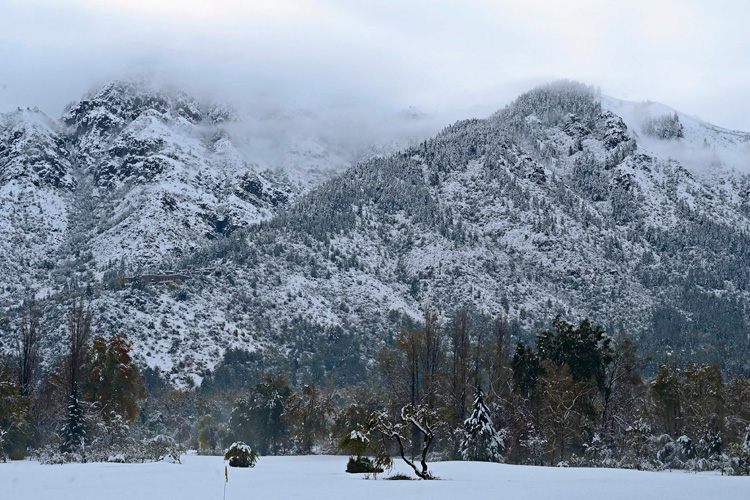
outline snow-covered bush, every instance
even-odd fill
[[[737,475],[750,475],[750,426],[748,426],[742,443],[736,443],[729,447],[728,452],[729,457],[724,460],[724,469],[731,469],[731,473]]]
[[[615,459],[615,455],[613,448],[602,433],[594,433],[588,442],[583,444],[584,452],[583,457],[575,457],[570,459],[571,465],[577,466],[596,467],[620,467],[621,463]]]
[[[647,421],[642,418],[639,418],[625,429],[625,444],[626,450],[620,466],[625,468],[629,468],[641,470],[651,470],[653,467],[651,463],[651,444],[652,428]]]
[[[234,442],[225,453],[224,459],[229,461],[229,466],[234,467],[254,467],[259,459],[258,454],[249,446],[242,442]]]
[[[77,452],[61,452],[59,445],[48,445],[34,451],[33,457],[44,464],[56,464],[90,462],[136,463],[166,461],[172,463],[180,463],[180,449],[172,438],[163,435],[159,435],[153,438],[140,440],[130,439],[126,442],[108,446],[104,441],[93,442],[91,446],[85,450],[85,455]]]
[[[83,457],[77,453],[61,452],[58,445],[47,445],[47,446],[34,450],[31,454],[32,458],[37,460],[42,464],[56,465],[74,462],[83,462]]]
[[[173,438],[163,435],[158,435],[153,438],[142,441],[140,451],[141,461],[168,461],[174,463],[180,463],[180,451],[179,447]]]
[[[695,445],[694,447],[693,442],[687,435],[681,435],[676,441],[678,456],[683,461],[687,461],[696,457]]]
[[[520,446],[525,449],[527,457],[526,462],[527,465],[544,465],[546,452],[548,441],[535,427],[530,426],[526,439],[522,439],[520,442]]]
[[[678,447],[670,435],[666,434],[662,434],[654,439],[654,443],[661,446],[656,454],[656,458],[660,466],[667,469],[679,469],[683,467],[682,461],[680,460]]]

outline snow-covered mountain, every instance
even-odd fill
[[[49,271],[57,260],[57,251],[66,239],[71,208],[68,202],[77,186],[71,159],[58,124],[37,110],[17,111],[0,116],[0,230],[3,236],[0,240],[0,274],[2,278],[0,297],[8,298],[17,294],[25,287],[44,283]]]
[[[614,333],[635,335],[657,361],[687,353],[694,359],[722,362],[728,369],[745,370],[749,348],[750,228],[747,134],[720,129],[655,104],[634,104],[601,97],[580,83],[560,82],[532,90],[487,119],[458,121],[433,138],[395,154],[376,154],[304,193],[275,170],[256,170],[229,131],[232,117],[177,93],[148,92],[120,83],[109,85],[68,109],[59,125],[41,116],[23,119],[22,134],[39,138],[34,149],[56,158],[49,168],[2,153],[3,202],[33,220],[33,232],[12,217],[2,221],[20,236],[14,246],[4,241],[0,263],[12,273],[3,292],[9,300],[19,297],[25,285],[50,293],[48,316],[60,324],[69,290],[88,290],[99,331],[128,331],[142,360],[164,367],[175,378],[199,380],[229,346],[270,349],[295,360],[294,367],[326,375],[346,365],[366,364],[377,346],[403,324],[403,316],[418,318],[426,304],[446,312],[466,303],[484,315],[508,314],[516,337],[535,333],[559,313],[570,319],[588,316]],[[186,270],[177,283],[159,285],[120,279],[137,273],[136,267]],[[20,119],[9,115],[3,119],[3,145],[11,144]],[[724,160],[716,164],[701,161],[697,148],[706,148]],[[31,259],[23,268],[3,259],[13,252]],[[58,182],[35,186],[51,170]]]
[[[0,225],[7,236],[0,244],[0,267],[5,277],[0,297],[8,300],[26,293],[60,289],[79,279],[101,280],[104,275],[121,275],[169,268],[173,260],[188,256],[215,238],[271,217],[282,207],[350,165],[353,159],[368,152],[343,150],[303,130],[284,135],[281,143],[266,145],[269,135],[247,136],[248,127],[228,105],[199,101],[180,90],[139,82],[114,81],[68,106],[60,120],[53,120],[37,110],[20,110],[0,116]],[[266,153],[271,149],[276,153],[270,159]],[[270,116],[263,123],[274,122]]]

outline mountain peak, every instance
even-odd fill
[[[199,102],[182,90],[158,87],[145,82],[116,80],[108,83],[99,89],[88,94],[81,100],[71,105],[63,114],[62,121],[68,125],[76,128],[79,133],[95,130],[105,132],[122,128],[147,110],[153,110],[165,115],[195,123],[200,122],[204,117],[205,111]]]

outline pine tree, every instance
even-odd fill
[[[465,420],[462,440],[460,446],[460,452],[463,460],[482,461],[502,461],[505,447],[501,434],[495,428],[490,416],[489,410],[484,402],[484,396],[481,388],[477,387],[473,403],[471,415]]]
[[[66,452],[80,452],[85,460],[85,450],[86,428],[83,404],[79,399],[77,386],[74,386],[68,400],[67,411],[67,420],[62,429],[63,440],[61,446],[61,451]]]
[[[737,465],[739,475],[750,475],[750,426],[747,426],[745,434],[744,439],[739,449],[737,460]]]
[[[27,441],[31,436],[31,432],[34,426],[34,415],[31,409],[31,400],[21,394],[22,389],[15,381],[15,372],[9,365],[3,365],[0,359],[0,461],[5,461],[7,454],[19,450],[24,450]]]

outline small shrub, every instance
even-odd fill
[[[151,439],[144,441],[141,445],[140,455],[141,461],[168,461],[172,463],[180,463],[180,450],[174,439],[168,436],[162,435],[158,435]]]
[[[346,473],[383,473],[383,468],[378,467],[372,460],[366,457],[350,457],[347,464]]]
[[[413,480],[413,478],[405,474],[401,473],[398,473],[391,476],[384,478],[387,480]]]
[[[255,466],[259,458],[258,454],[243,442],[235,442],[230,446],[225,455],[224,459],[229,461],[229,466],[234,467],[242,467],[246,468]]]

